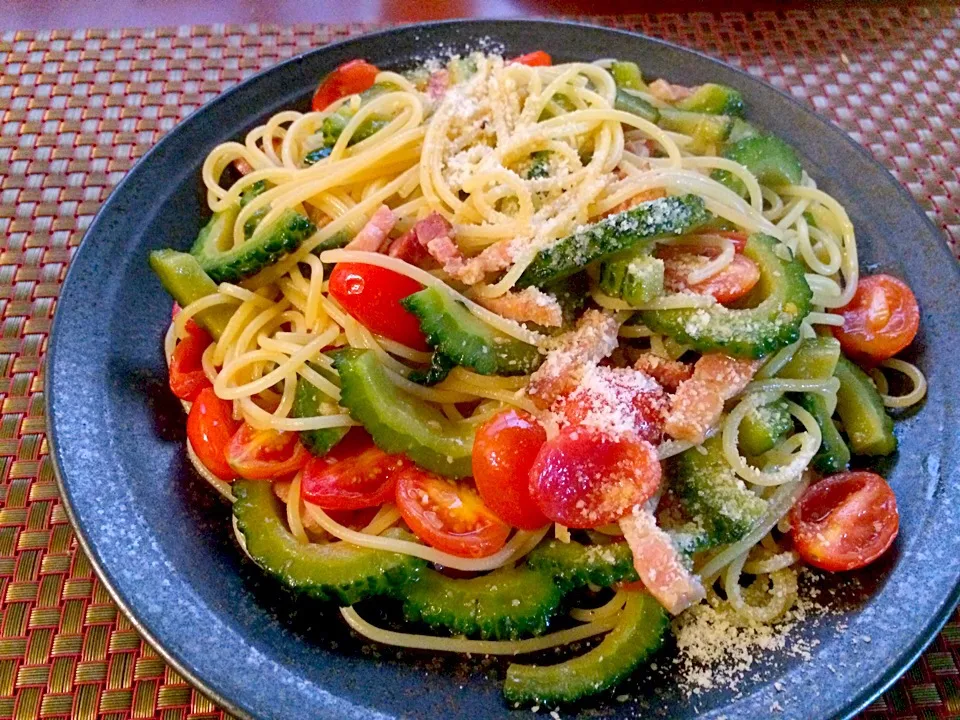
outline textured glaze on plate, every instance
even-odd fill
[[[958,271],[939,234],[896,181],[840,131],[767,85],[706,57],[630,33],[559,22],[453,22],[399,29],[326,47],[276,66],[221,96],[182,123],[145,156],[106,202],[73,261],[61,295],[49,352],[48,389],[50,437],[64,499],[81,541],[115,599],[176,668],[234,713],[262,718],[503,717],[507,709],[500,696],[500,663],[438,657],[362,645],[350,637],[334,608],[295,600],[243,558],[231,536],[228,509],[190,467],[184,455],[184,417],[167,387],[161,340],[172,303],[146,266],[149,251],[166,245],[187,249],[206,214],[198,172],[205,156],[217,143],[238,138],[281,108],[305,107],[319,77],[340,63],[359,56],[385,67],[409,66],[412,59],[492,41],[512,56],[542,47],[559,62],[616,56],[637,61],[647,74],[689,84],[715,80],[741,89],[751,119],[795,145],[809,174],[846,207],[857,229],[862,267],[887,271],[904,278],[916,292],[923,312],[915,359],[929,378],[929,402],[896,426],[901,448],[888,471],[901,510],[901,533],[890,557],[868,572],[832,579],[843,590],[846,631],[835,632],[836,618],[802,633],[818,643],[809,662],[786,656],[765,658],[763,678],[742,683],[737,692],[717,691],[686,700],[671,683],[668,652],[657,659],[668,671],[650,676],[643,670],[604,699],[576,708],[597,717],[791,718],[817,720],[851,715],[885,688],[918,654],[952,612],[960,584],[960,520],[956,519],[958,466],[956,389],[960,381],[951,341],[960,330],[960,313],[954,300]]]

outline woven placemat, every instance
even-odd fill
[[[45,438],[43,356],[58,293],[72,254],[101,203],[138,157],[187,114],[240,80],[289,56],[375,27],[374,26],[212,26],[133,30],[6,33],[0,36],[0,230],[5,238],[0,245],[0,686],[0,718],[221,718],[227,716],[162,661],[111,602],[77,545],[58,498]],[[693,13],[580,19],[636,30],[704,51],[740,67],[810,104],[864,144],[912,193],[957,252],[960,233],[960,8],[942,6],[755,13]],[[869,718],[960,718],[960,616],[956,616],[903,679],[864,713]]]

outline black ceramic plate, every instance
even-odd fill
[[[900,453],[886,469],[900,506],[902,531],[892,553],[871,571],[834,581],[844,594],[846,632],[837,633],[834,621],[805,628],[806,637],[819,641],[810,660],[772,656],[760,660],[761,678],[743,681],[737,692],[716,691],[692,700],[681,697],[671,681],[668,653],[660,660],[667,672],[650,678],[644,672],[586,708],[596,717],[767,718],[776,702],[782,718],[822,719],[849,716],[870,701],[915,659],[955,607],[960,583],[957,466],[957,388],[960,384],[954,339],[960,330],[960,315],[954,298],[959,275],[939,233],[894,179],[839,130],[770,87],[706,57],[641,36],[594,27],[548,22],[456,22],[398,29],[330,46],[278,65],[219,97],[168,134],[131,172],[108,199],[71,264],[50,342],[48,380],[50,439],[68,513],[103,582],[140,631],[184,675],[233,712],[262,718],[491,717],[507,714],[500,693],[501,666],[365,647],[349,636],[334,609],[293,601],[240,554],[230,530],[228,507],[192,470],[184,455],[184,416],[168,389],[161,345],[172,303],[146,266],[148,251],[164,246],[187,247],[205,216],[199,177],[204,156],[218,143],[237,138],[282,108],[305,107],[318,78],[344,61],[361,56],[383,67],[404,67],[413,59],[493,40],[510,56],[542,47],[560,61],[618,57],[637,60],[646,73],[691,85],[713,80],[740,88],[752,119],[797,147],[807,171],[847,208],[857,228],[862,267],[898,274],[916,291],[924,314],[915,357],[931,382],[926,406],[897,425]],[[612,696],[629,693],[631,700],[619,703]]]

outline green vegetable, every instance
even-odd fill
[[[778,244],[772,237],[756,233],[748,239],[743,253],[758,265],[761,277],[746,301],[763,298],[753,306],[734,309],[717,304],[702,308],[643,311],[642,318],[645,325],[701,352],[721,351],[737,357],[760,358],[797,340],[801,321],[810,312],[812,293],[805,278],[805,267],[795,259],[784,260],[774,251]]]
[[[527,555],[526,559],[528,567],[548,573],[565,591],[590,584],[602,587],[608,587],[619,581],[633,581],[638,579],[631,550],[625,542],[616,542],[605,545],[584,545],[574,541],[567,543],[552,540],[538,546]]]
[[[333,145],[325,145],[308,152],[304,157],[304,165],[309,166],[315,164],[324,158],[329,157],[333,149]]]
[[[763,514],[767,506],[767,502],[749,490],[735,473],[724,456],[720,435],[707,439],[700,448],[691,448],[678,455],[671,464],[674,491],[690,517],[697,519],[707,534],[711,545],[731,543],[741,539],[748,533]]]
[[[508,667],[504,688],[505,698],[511,702],[532,702],[549,703],[572,702],[589,695],[595,694],[615,685],[633,671],[637,666],[660,648],[669,623],[668,614],[648,593],[629,593],[625,608],[616,625],[600,644],[585,654],[558,664],[547,666],[513,664]]]
[[[254,199],[265,192],[268,188],[267,184],[265,180],[261,180],[252,184],[241,192],[239,203],[241,208],[245,207],[248,204]]]
[[[475,426],[465,422],[452,422],[436,409],[401,391],[392,383],[371,350],[347,349],[335,353],[334,363],[341,380],[341,405],[349,410],[352,416],[364,426],[378,446],[386,452],[393,454],[402,452],[419,465],[438,474],[453,478],[466,477],[472,475],[471,462]]]
[[[826,379],[833,377],[835,369],[841,354],[839,341],[832,337],[822,336],[805,340],[800,344],[790,360],[776,373],[777,377],[789,379]]]
[[[232,487],[236,500],[233,506],[233,514],[240,532],[245,538],[246,550],[256,563],[286,586],[321,600],[335,600],[345,605],[350,605],[366,597],[394,592],[416,578],[425,565],[425,561],[408,555],[364,548],[345,542],[315,543],[301,544],[288,530],[283,519],[282,506],[274,495],[270,482],[238,480]],[[400,536],[400,531],[391,530],[386,533],[394,538]]]
[[[485,639],[515,639],[521,636],[538,635],[545,631],[562,598],[562,592],[547,574],[527,567],[499,570],[486,575],[468,579],[453,579],[431,570],[425,571],[416,582],[404,588],[404,611],[408,620],[424,622],[433,627],[444,627],[456,635],[478,636]]]
[[[608,295],[619,298],[634,306],[642,305],[662,295],[664,291],[664,261],[645,253],[641,253],[631,257],[615,258],[601,263],[599,286]]]
[[[786,143],[773,135],[758,135],[745,138],[727,145],[723,151],[723,157],[738,162],[754,175],[760,184],[774,188],[786,185],[798,185],[802,178],[802,167],[795,151]],[[745,196],[747,191],[743,182],[727,170],[715,170],[712,174],[713,178],[726,185],[739,194]]]
[[[339,414],[340,411],[337,404],[304,377],[298,377],[291,414],[295,418],[303,418]],[[320,457],[330,451],[349,432],[349,427],[334,427],[305,431],[300,431],[299,436],[301,441],[313,455]],[[317,366],[310,364],[313,369],[331,380],[332,373],[325,372]]]
[[[215,213],[199,234],[190,252],[215,282],[235,282],[256,273],[297,249],[302,242],[316,231],[316,226],[304,215],[288,209],[275,221],[268,226],[259,225],[252,238],[236,247],[232,245],[232,231],[239,209],[236,205]]]
[[[549,177],[549,161],[550,151],[536,151],[530,155],[530,165],[526,173],[526,179],[539,179]]]
[[[805,409],[812,414],[821,430],[822,442],[813,462],[814,467],[822,472],[829,473],[838,472],[846,467],[850,460],[850,451],[840,434],[828,410],[826,399],[821,395],[813,393],[800,393],[798,402]],[[803,341],[789,362],[780,369],[776,376],[791,379],[825,379],[833,377],[841,353],[839,341],[832,337],[821,336]]]
[[[741,93],[732,87],[711,83],[707,83],[696,88],[692,95],[674,104],[679,110],[717,115],[725,115],[735,117],[743,117],[745,109]]]
[[[821,395],[810,393],[801,393],[798,403],[813,416],[821,430],[821,445],[812,462],[813,466],[822,473],[833,473],[841,471],[846,468],[850,461],[851,457],[850,449],[844,441],[828,410],[826,399]]]
[[[641,71],[636,63],[627,61],[615,61],[610,68],[610,72],[618,88],[625,88],[639,91],[646,89],[646,84],[643,79]]]
[[[755,456],[766,452],[779,444],[793,427],[793,418],[783,400],[753,408],[744,418],[739,425],[738,444],[740,449],[744,454]]]
[[[324,240],[316,247],[312,251],[313,254],[318,255],[327,250],[341,248],[347,245],[353,237],[347,230],[341,230]]]
[[[149,263],[165,289],[182,308],[200,298],[217,293],[217,285],[204,271],[192,255],[168,249],[163,249],[150,252]],[[199,325],[209,332],[214,339],[219,339],[234,311],[232,306],[217,305],[197,313],[194,318]]]
[[[840,357],[835,372],[836,377],[840,380],[840,386],[837,396],[837,413],[840,417],[852,451],[856,455],[888,455],[896,450],[897,440],[893,432],[893,421],[886,412],[882,399],[868,376],[858,367],[844,357]]]
[[[608,259],[630,249],[640,250],[650,247],[654,239],[688,233],[712,217],[705,209],[702,198],[694,195],[684,195],[653,200],[604,219],[581,231],[560,240],[551,246],[540,251],[518,280],[517,287],[543,286],[569,276],[581,270],[591,263]]]
[[[731,129],[727,142],[731,144],[735,143],[745,138],[760,135],[759,130],[754,126],[741,118],[735,117]]]
[[[417,317],[429,344],[458,365],[470,368],[483,375],[511,375],[526,374],[536,369],[542,361],[542,357],[536,347],[510,337],[494,329],[474,315],[448,293],[431,287],[411,295],[402,301],[403,306]]]
[[[687,149],[696,154],[706,154],[722,146],[729,136],[733,125],[733,118],[725,115],[718,115],[669,109],[660,109],[660,117],[658,123],[663,129],[681,133],[693,137],[693,142]]]
[[[349,103],[345,103],[335,112],[324,119],[320,130],[324,140],[324,145],[332,147],[356,113]],[[355,144],[371,136],[388,124],[389,120],[378,116],[370,116],[355,131],[348,144]],[[361,107],[369,101],[381,95],[398,90],[398,86],[388,83],[378,83],[359,94]]]
[[[624,91],[618,87],[615,99],[615,109],[627,112],[637,116],[650,122],[657,123],[661,117],[661,111],[656,107],[642,98],[636,96]]]
[[[451,85],[455,85],[464,82],[474,75],[477,71],[476,59],[471,54],[466,57],[454,57],[448,63],[449,80]]]
[[[407,378],[415,383],[427,386],[433,386],[446,379],[452,369],[458,364],[441,352],[433,352],[431,356],[430,364],[427,368],[414,370]]]

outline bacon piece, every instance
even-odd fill
[[[385,205],[381,205],[374,213],[357,235],[346,245],[346,249],[373,252],[377,252],[386,239],[396,222],[396,217],[392,210]]]
[[[432,100],[437,101],[443,97],[449,87],[449,73],[445,68],[432,73],[428,79],[427,93]]]
[[[655,379],[666,389],[671,392],[675,392],[680,384],[692,376],[694,370],[693,365],[676,360],[661,357],[651,352],[643,352],[637,358],[633,366],[637,370],[645,373]]]
[[[243,158],[238,158],[233,161],[233,165],[236,170],[242,175],[246,175],[253,172],[253,167]]]
[[[463,266],[464,259],[458,246],[448,236],[444,235],[432,239],[426,243],[426,248],[431,257],[441,264],[448,273],[455,274],[455,271]]]
[[[671,614],[676,615],[704,599],[707,594],[699,578],[685,567],[679,554],[668,535],[658,527],[653,512],[636,506],[633,512],[620,519],[619,524],[634,557],[634,566],[645,587]]]
[[[690,97],[693,93],[695,89],[684,86],[672,84],[662,79],[659,79],[648,85],[648,89],[651,95],[660,100],[671,103]]]
[[[742,392],[761,365],[761,361],[737,359],[717,353],[703,355],[695,365],[692,377],[680,384],[674,396],[665,426],[665,432],[675,438],[700,444],[705,438],[707,432],[719,421],[725,401]]]
[[[552,346],[542,364],[532,375],[526,391],[538,407],[549,408],[560,396],[570,393],[577,387],[586,369],[611,354],[617,346],[619,324],[613,313],[590,309],[583,314],[574,329],[552,340]]]
[[[495,298],[476,298],[478,303],[506,318],[521,322],[530,322],[549,327],[558,327],[562,324],[563,316],[562,308],[555,298],[534,287],[529,287],[519,292],[512,291]]]
[[[651,188],[641,192],[619,204],[605,213],[604,217],[626,211],[642,203],[666,197],[666,192],[661,188]]]
[[[398,258],[413,265],[422,266],[429,257],[426,247],[420,243],[415,230],[411,229],[400,237],[392,241],[388,246],[387,253],[389,256]]]
[[[650,157],[658,145],[655,141],[648,139],[641,140],[630,140],[625,142],[625,149],[641,158]]]
[[[451,238],[454,236],[453,229],[451,225],[443,216],[435,211],[416,223],[413,228],[420,243],[425,246],[433,239],[444,236]]]

